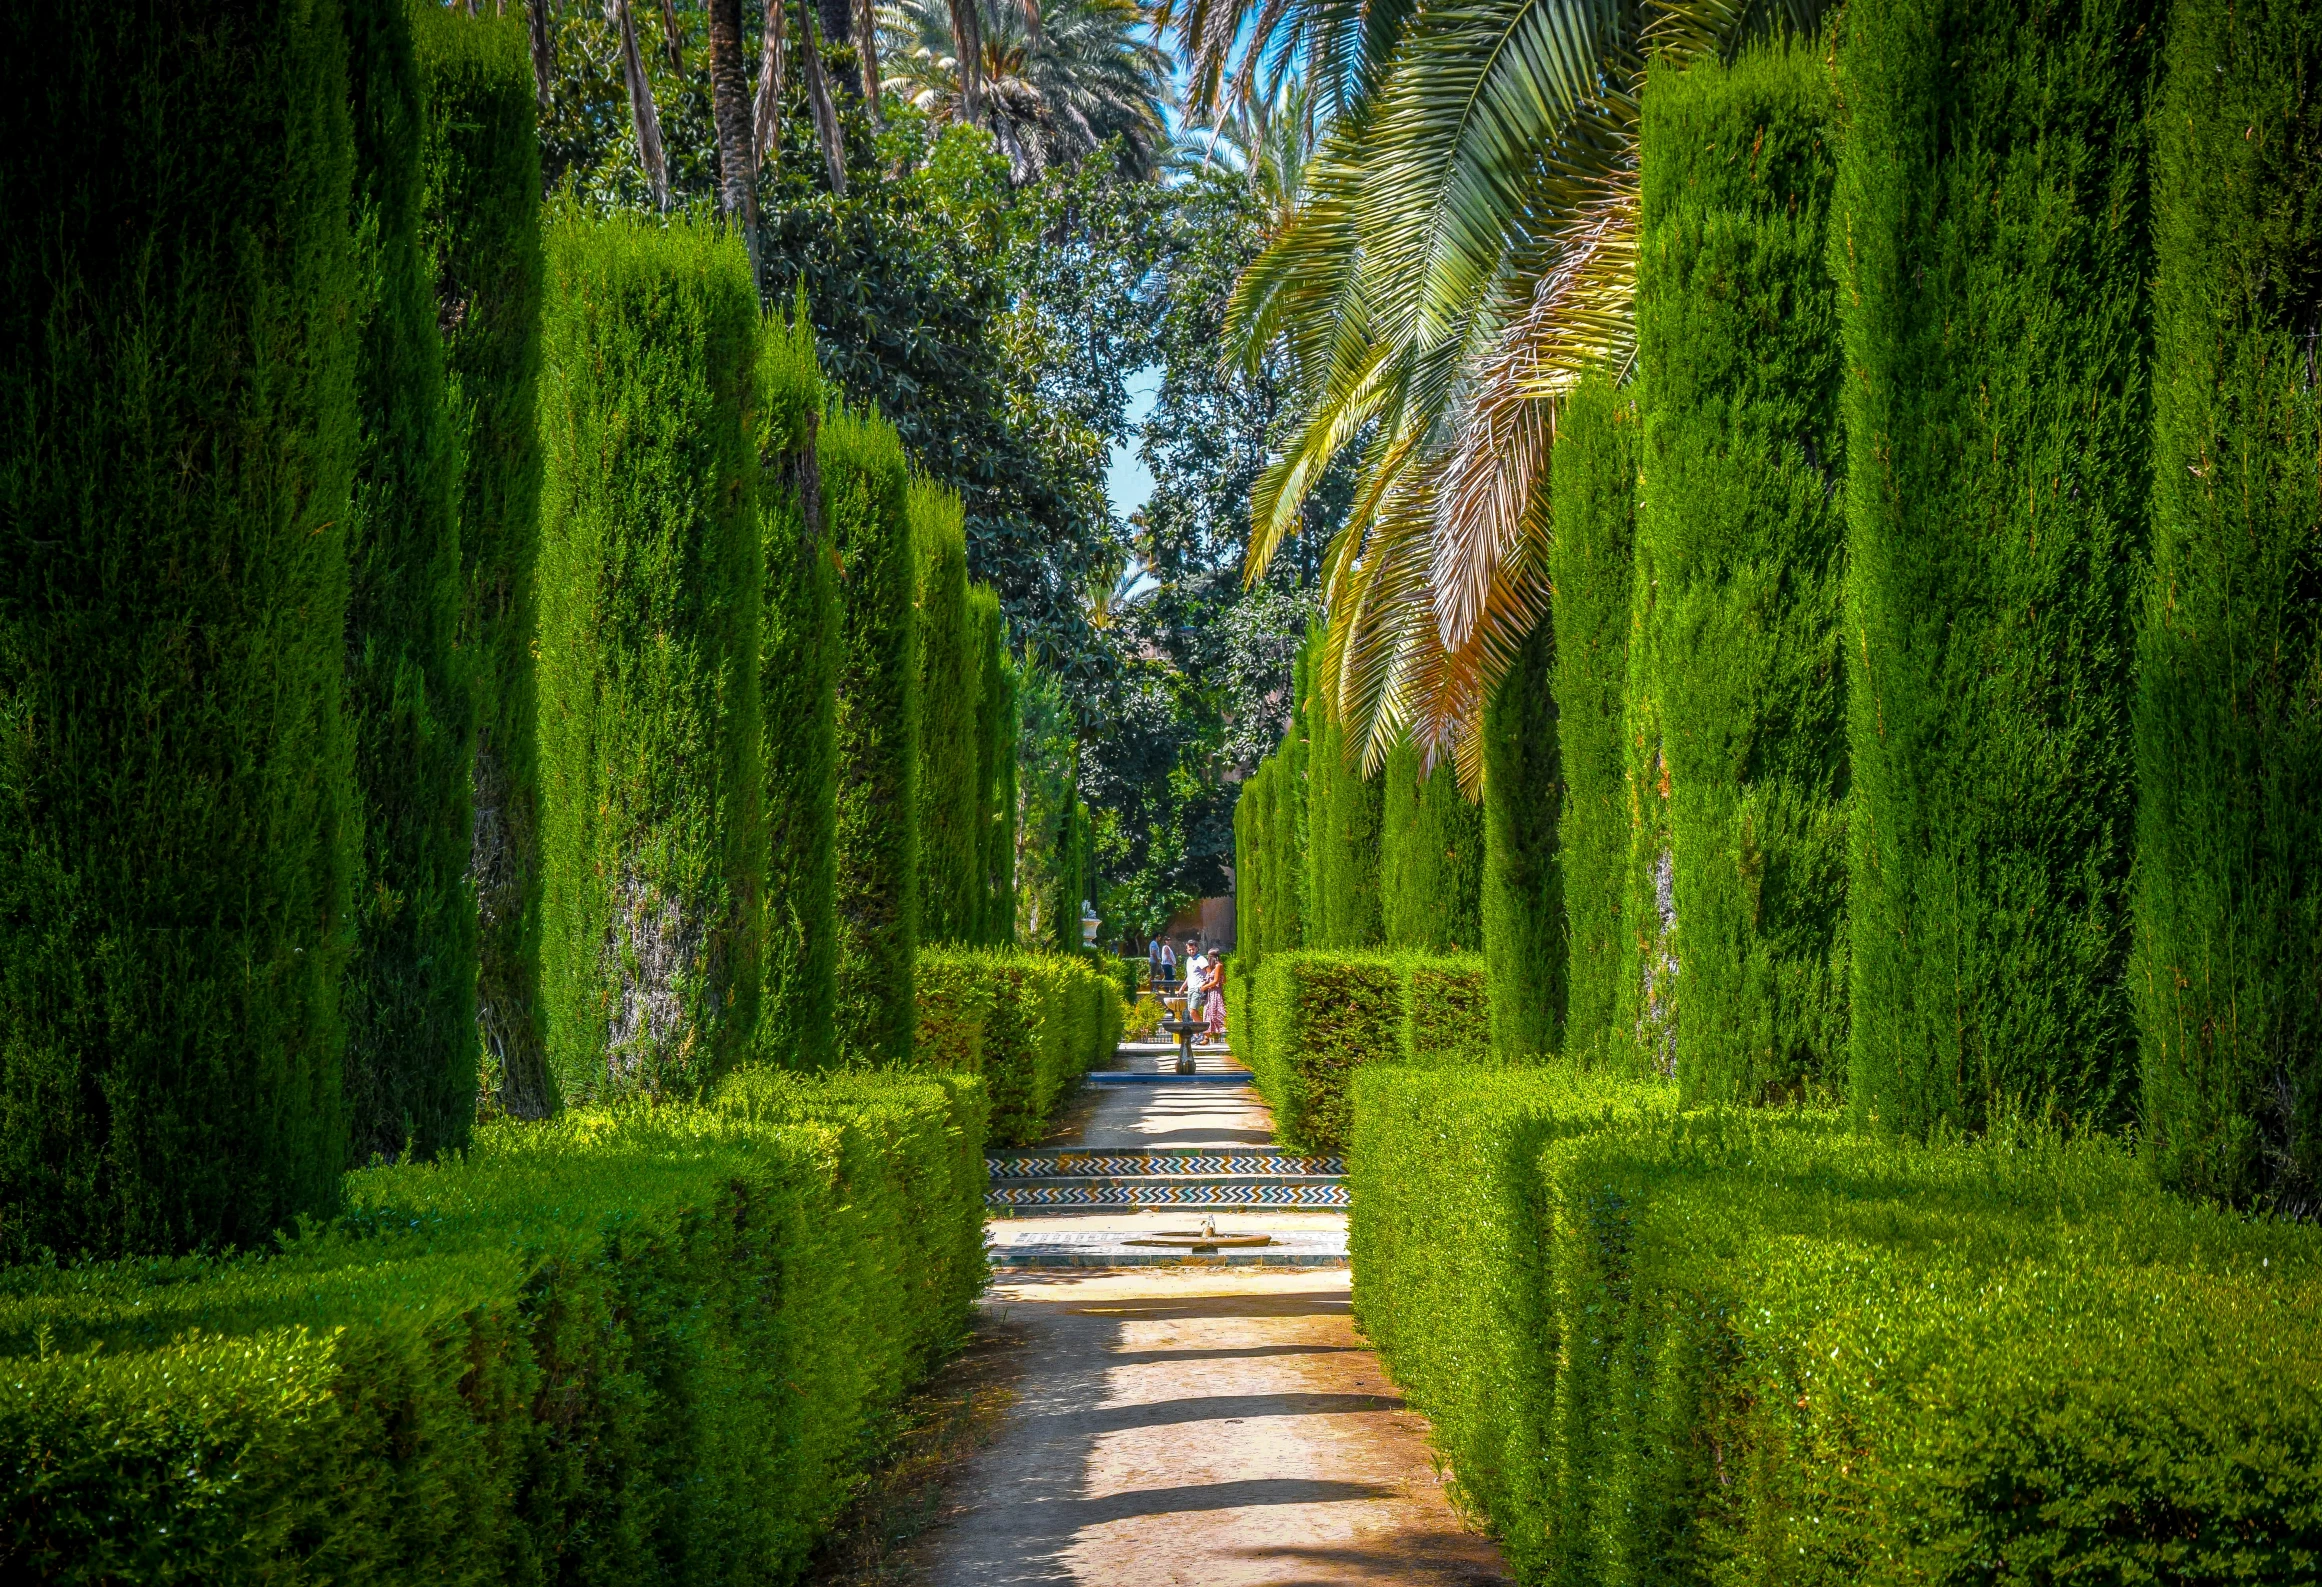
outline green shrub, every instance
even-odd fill
[[[1826,232],[1836,156],[1830,76],[1817,51],[1796,44],[1747,52],[1735,64],[1655,62],[1643,104],[1637,330],[1645,492],[1636,534],[1656,584],[1645,651],[1664,732],[1677,937],[1677,1077],[1687,1097],[1752,1103],[1804,1081],[1841,1079],[1845,1052],[1846,749],[1839,604],[1843,583],[1841,368],[1836,292],[1827,264]]]
[[[740,240],[693,223],[566,217],[551,227],[542,427],[545,451],[539,643],[546,877],[543,976],[557,1089],[568,1102],[617,1093],[700,1095],[748,1053],[756,1038],[765,853],[758,674],[762,583],[754,405],[760,314]]]
[[[1405,738],[1388,754],[1379,782],[1381,807],[1378,870],[1382,940],[1389,949],[1434,952],[1479,952],[1482,946],[1481,894],[1484,859],[1483,816],[1479,806],[1467,799],[1448,760],[1423,777],[1421,752]]]
[[[969,596],[977,650],[981,658],[978,699],[977,748],[980,922],[974,941],[995,946],[1012,945],[1015,939],[1016,748],[1021,726],[1017,707],[1015,665],[1007,649],[1006,624],[997,592],[987,585],[970,586]]]
[[[1637,428],[1634,405],[1599,377],[1589,377],[1566,399],[1551,457],[1551,490],[1556,530],[1549,558],[1555,655],[1553,687],[1559,769],[1565,785],[1557,835],[1568,943],[1564,1052],[1583,1065],[1627,1064],[1632,1038],[1620,1019],[1634,958],[1624,914],[1632,813],[1626,777],[1625,701],[1632,597]]]
[[[910,480],[900,441],[892,427],[877,417],[833,407],[823,422],[818,442],[824,507],[840,570],[839,664],[836,717],[838,784],[836,828],[838,938],[836,1044],[842,1061],[875,1065],[909,1060],[913,1025],[912,970],[919,933],[919,841],[917,767],[920,722],[914,556],[907,503]]]
[[[2139,808],[2135,947],[2129,981],[2141,1039],[2145,1135],[2164,1180],[2198,1194],[2311,1208],[2322,1173],[2322,863],[2322,591],[2310,572],[2322,412],[2312,376],[2312,287],[2322,267],[2322,132],[2311,87],[2322,67],[2322,21],[2310,6],[2182,0],[2171,9],[2166,76],[2154,125],[2154,543],[2143,599],[2135,737]]]
[[[465,1146],[474,1120],[478,1087],[477,910],[469,889],[476,707],[472,661],[460,643],[461,589],[459,438],[447,397],[433,263],[423,235],[427,114],[407,0],[343,0],[355,155],[355,201],[362,268],[368,283],[356,378],[360,443],[347,527],[349,581],[345,694],[361,840],[343,1010],[347,1030],[343,1090],[353,1160],[411,1150],[424,1157]]]
[[[7,170],[0,199],[0,515],[8,572],[0,590],[0,1257],[261,1244],[277,1225],[336,1206],[345,1144],[339,1004],[355,832],[342,690],[356,353],[345,44],[336,10],[227,0],[201,8],[72,7],[28,18],[0,67]]]
[[[1009,1146],[1035,1143],[1046,1133],[1047,1113],[1040,1100],[1041,1031],[1041,986],[1032,969],[1036,956],[1003,949],[987,951],[992,1004],[982,1029],[981,1061],[990,1096],[992,1140]]]
[[[1353,1178],[1357,1315],[1434,1429],[1464,1492],[1495,1524],[1524,1580],[1597,1586],[1671,1578],[1845,1583],[1950,1580],[2293,1580],[2322,1563],[2322,1486],[2312,1454],[2322,1386],[2303,1365],[2322,1342],[2322,1244],[2310,1228],[2236,1221],[2160,1194],[2120,1147],[2027,1138],[1926,1148],[1851,1135],[1828,1113],[1669,1112],[1670,1087],[1531,1074],[1449,1076],[1377,1069],[1360,1077]]]
[[[1399,1062],[1430,1067],[1472,1067],[1496,1061],[1521,1062],[1538,1055],[1512,1055],[1495,1045],[1489,964],[1483,955],[1409,955],[1402,960],[1405,990],[1403,1027],[1397,1053]]]
[[[1405,1037],[1405,978],[1402,962],[1395,956],[1305,950],[1269,955],[1256,971],[1249,993],[1254,1030],[1244,1059],[1273,1113],[1277,1135],[1285,1144],[1322,1154],[1343,1149],[1352,1123],[1350,1086],[1354,1070],[1367,1063],[1393,1061]]]
[[[759,1070],[736,1076],[718,1105],[581,1111],[555,1123],[484,1125],[466,1158],[353,1175],[351,1216],[265,1257],[11,1270],[0,1281],[0,1339],[10,1391],[0,1401],[0,1503],[9,1565],[38,1580],[634,1581],[792,1579],[854,1485],[899,1394],[960,1336],[981,1280],[981,1088],[969,1078],[849,1075],[820,1084]]]
[[[521,17],[482,15],[415,0],[409,6],[426,106],[424,235],[432,257],[435,303],[461,465],[458,535],[464,598],[458,642],[468,655],[478,714],[472,792],[474,830],[471,863],[478,920],[476,1005],[486,1083],[500,1108],[521,1117],[541,1117],[555,1108],[540,990],[541,862],[535,659],[541,458],[537,403],[544,268],[535,87]]]
[[[787,318],[775,313],[764,320],[760,369],[760,436],[764,600],[759,662],[768,863],[765,893],[764,976],[756,1049],[760,1062],[811,1071],[835,1061],[836,917],[836,703],[839,620],[837,568],[822,505],[817,441],[823,392],[810,325],[801,311]]]
[[[983,654],[975,647],[980,635],[970,607],[963,511],[957,492],[915,478],[907,499],[917,557],[918,688],[922,717],[918,770],[920,826],[921,939],[926,942],[976,942],[984,918],[978,887],[984,858],[979,827],[979,716]]]
[[[1380,858],[1384,792],[1380,778],[1362,778],[1358,765],[1349,764],[1342,726],[1334,719],[1324,690],[1312,686],[1304,704],[1306,744],[1307,841],[1303,925],[1308,948],[1342,950],[1377,947],[1383,940]],[[1317,665],[1322,641],[1318,631],[1310,635],[1307,645],[1309,669]]]
[[[995,999],[992,955],[984,950],[941,948],[922,951],[917,963],[914,1062],[924,1067],[973,1075],[985,1073],[984,1037]]]
[[[1487,698],[1482,726],[1484,839],[1480,905],[1481,947],[1490,964],[1491,1042],[1507,1062],[1534,1062],[1562,1050],[1567,1003],[1568,951],[1559,826],[1565,791],[1561,772],[1553,622],[1543,620],[1525,640],[1508,671]]]
[[[1846,8],[1837,87],[1849,114],[1830,236],[1845,329],[1847,455],[1878,462],[1848,471],[1850,847],[1850,1098],[1862,1115],[1903,1130],[1982,1120],[1991,1107],[2047,1106],[2092,1125],[2123,1119],[2134,1073],[2125,961],[2132,806],[2130,583],[2146,539],[2151,421],[2147,397],[2147,92],[2160,29],[2145,0],[2099,0],[2064,8],[1993,7],[1962,0],[1868,0]]]
[[[1673,1107],[1673,1089],[1560,1066],[1459,1072],[1376,1064],[1356,1076],[1346,1165],[1352,1197],[1348,1228],[1355,1315],[1399,1384],[1428,1413],[1434,1444],[1447,1461],[1463,1501],[1491,1519],[1526,1581],[1542,1580],[1543,1514],[1553,1506],[1547,1462],[1556,1354],[1564,1339],[1551,1331],[1552,1275],[1544,1269],[1538,1161],[1548,1140]]]

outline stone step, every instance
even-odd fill
[[[1131,1232],[1050,1232],[1034,1224],[1020,1227],[994,1226],[986,1250],[995,1268],[1046,1268],[1160,1266],[1222,1266],[1343,1268],[1348,1264],[1344,1234],[1333,1231],[1276,1232],[1270,1247],[1227,1247],[1197,1253],[1183,1248],[1130,1246]]]
[[[993,1180],[1024,1178],[1151,1176],[1338,1176],[1344,1173],[1343,1157],[1295,1155],[1264,1147],[1209,1147],[1178,1149],[1112,1150],[1085,1148],[1060,1148],[987,1154],[986,1167]]]
[[[1018,1213],[1033,1210],[1123,1210],[1150,1207],[1243,1210],[1342,1210],[1349,1205],[1347,1186],[1342,1178],[1326,1176],[1179,1176],[1157,1175],[995,1180],[987,1190],[987,1209]]]

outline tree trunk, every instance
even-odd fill
[[[682,52],[683,36],[675,15],[673,0],[659,0],[659,5],[665,54],[673,73],[682,78],[685,71]]]
[[[965,119],[972,124],[981,123],[981,75],[982,57],[978,0],[948,0]]]
[[[874,0],[857,0],[856,38],[863,96],[870,110],[874,126],[880,123],[880,70],[877,50]]]
[[[817,36],[815,8],[808,0],[801,0],[802,20],[805,35],[801,52],[803,71],[811,107],[834,194],[842,197],[847,193],[843,143]]]
[[[758,282],[759,253],[752,109],[749,96],[741,26],[741,0],[708,0],[709,59],[713,112],[719,156],[721,214],[741,232],[751,264],[753,284]]]
[[[551,0],[525,0],[532,62],[538,103],[542,110],[548,110],[552,103],[552,88],[556,70],[553,38],[549,13]]]
[[[666,160],[657,113],[640,52],[630,0],[606,0],[609,21],[617,27],[620,36],[623,72],[639,149],[640,164],[648,180],[653,201],[658,211],[667,212],[671,207]]]
[[[786,8],[783,0],[765,0],[763,9],[762,61],[753,114],[752,176],[761,169],[774,146],[787,67]]]

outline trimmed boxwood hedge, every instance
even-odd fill
[[[346,694],[361,837],[345,995],[344,1099],[353,1161],[410,1150],[423,1157],[465,1146],[475,1115],[478,1084],[477,907],[469,886],[476,709],[474,655],[461,643],[460,448],[447,393],[435,270],[423,234],[426,107],[407,0],[342,0],[356,160],[355,201],[367,293],[356,382],[360,443],[349,514]]]
[[[1643,101],[1637,327],[1643,446],[1637,553],[1656,582],[1644,651],[1663,728],[1677,936],[1677,1078],[1687,1097],[1752,1103],[1805,1082],[1839,1082],[1845,1066],[1847,768],[1840,623],[1844,529],[1839,490],[1845,467],[1836,289],[1825,256],[1837,140],[1829,71],[1818,50],[1796,43],[1749,50],[1732,64],[1655,62]]]
[[[2049,1109],[2095,1127],[2127,1122],[2136,1072],[2128,977],[2128,892],[2134,805],[2132,584],[2145,547],[2151,497],[2149,99],[2161,29],[2152,0],[2014,8],[1964,0],[1854,0],[1843,13],[1837,87],[1848,114],[1830,237],[1845,336],[1848,548],[1850,1100],[1861,1116],[1904,1130],[1980,1123],[1993,1108]]]
[[[1622,1018],[1635,955],[1626,918],[1632,808],[1626,776],[1626,697],[1632,600],[1638,428],[1634,404],[1599,375],[1583,380],[1565,403],[1550,459],[1555,534],[1550,554],[1555,652],[1554,688],[1559,766],[1565,789],[1558,829],[1568,956],[1564,1053],[1580,1063],[1628,1067],[1634,1039]]]
[[[1682,1579],[1849,1583],[1975,1580],[2295,1581],[2322,1571],[2322,1477],[2313,1435],[2322,1422],[2322,1238],[2310,1227],[2242,1220],[2165,1195],[2117,1144],[2018,1137],[1931,1147],[1850,1133],[1836,1114],[1674,1108],[1673,1087],[1544,1070],[1457,1074],[1374,1067],[1357,1077],[1351,1234],[1357,1316],[1415,1406],[1427,1414],[1462,1495],[1492,1521],[1523,1580],[1591,1587]]]
[[[1127,1007],[1111,969],[1082,955],[1029,953],[1013,949],[937,948],[921,954],[917,998],[917,1062],[928,1067],[981,1075],[989,1090],[992,1140],[1020,1146],[1044,1139],[1060,1106],[1088,1070],[1107,1061],[1120,1041]]]
[[[982,1282],[983,1090],[971,1077],[848,1074],[816,1083],[763,1070],[737,1074],[715,1105],[577,1111],[556,1122],[486,1124],[466,1158],[355,1174],[348,1217],[263,1256],[61,1268],[22,1266],[0,1273],[0,1561],[13,1577],[68,1583],[249,1580],[610,1583],[792,1579],[853,1488],[900,1396],[961,1338]]]
[[[544,966],[552,1067],[567,1102],[620,1093],[700,1095],[748,1054],[757,1037],[765,850],[758,660],[762,588],[755,394],[760,352],[759,307],[740,240],[701,221],[670,224],[626,214],[595,222],[568,215],[552,227],[542,424],[545,451],[539,652],[546,872]]]
[[[408,0],[426,103],[424,224],[461,463],[459,546],[464,594],[459,643],[470,654],[478,713],[472,795],[474,824],[471,864],[479,931],[476,1002],[485,1079],[500,1108],[521,1117],[542,1117],[555,1107],[540,990],[541,868],[535,641],[542,462],[537,403],[544,276],[538,112],[523,20]]]
[[[196,7],[90,5],[23,14],[0,69],[0,498],[0,1025],[0,1257],[258,1244],[283,1223],[337,1206],[345,1145],[340,1004],[355,829],[342,689],[356,346],[345,42],[336,7],[221,0]]]
[[[1353,1075],[1363,1065],[1402,1063],[1449,1067],[1494,1063],[1486,963],[1480,956],[1298,951],[1272,952],[1248,978],[1227,977],[1228,1010],[1237,1050],[1273,1112],[1277,1134],[1287,1143],[1322,1153],[1341,1150],[1349,1135]]]
[[[2143,599],[2135,757],[2140,798],[2132,996],[2141,1037],[2144,1135],[2163,1179],[2193,1193],[2311,1209],[2322,1186],[2322,834],[2322,585],[2314,577],[2315,504],[2322,486],[2322,398],[2312,374],[2315,288],[2322,260],[2322,12],[2291,0],[2181,0],[2170,11],[2165,84],[2154,119],[2154,543]]]

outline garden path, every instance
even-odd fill
[[[1428,1450],[1423,1419],[1407,1407],[1353,1327],[1345,1267],[1299,1269],[1162,1267],[1116,1270],[1001,1270],[983,1302],[986,1329],[1014,1342],[1017,1395],[991,1442],[969,1458],[948,1486],[945,1516],[917,1550],[924,1581],[944,1587],[1063,1582],[1093,1587],[1304,1587],[1309,1584],[1395,1583],[1410,1587],[1478,1587],[1510,1581],[1494,1545],[1461,1526]],[[1093,1086],[1056,1147],[1261,1146],[1272,1140],[1264,1105],[1246,1085]],[[1344,1230],[1342,1213],[1219,1213],[1220,1229]],[[1189,1223],[1184,1213],[1114,1213],[1107,1226],[1118,1230]],[[999,1219],[997,1227],[1067,1220]]]

